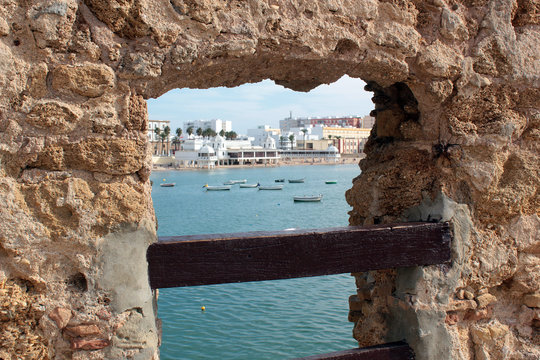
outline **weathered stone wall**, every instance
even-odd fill
[[[158,357],[158,327],[155,320],[154,299],[146,280],[145,247],[155,240],[155,222],[150,195],[146,100],[174,88],[191,87],[234,86],[269,78],[292,89],[306,91],[322,83],[333,82],[344,74],[364,79],[374,94],[376,125],[366,149],[367,156],[347,198],[352,207],[351,224],[367,224],[406,220],[452,220],[455,229],[454,260],[450,266],[357,274],[358,294],[351,297],[351,320],[356,322],[354,334],[362,346],[405,337],[415,349],[419,359],[531,359],[540,357],[539,336],[540,221],[539,217],[540,59],[539,2],[504,0],[455,1],[245,0],[130,0],[126,1],[76,0],[21,1],[0,0],[0,232],[0,358],[124,358],[149,359]]]

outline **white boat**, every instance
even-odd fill
[[[205,187],[207,191],[219,191],[230,190],[231,188],[231,186],[210,186],[207,184],[206,183],[203,187],[204,189]]]
[[[303,178],[301,179],[289,179],[288,182],[291,183],[304,183],[305,181],[305,179]]]
[[[313,195],[305,196],[307,195],[301,196],[293,196],[294,202],[320,202],[322,199],[323,195],[321,194],[317,195]]]
[[[173,187],[177,184],[173,183],[160,183],[160,187]]]
[[[259,186],[258,182],[257,184],[240,184],[239,187],[242,188],[255,188]]]
[[[224,183],[224,185],[230,185],[239,184],[243,184],[247,183],[247,179],[243,179],[241,180],[230,180]]]
[[[279,185],[263,186],[260,185],[258,186],[259,190],[281,190],[283,189],[283,185]]]

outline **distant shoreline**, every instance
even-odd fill
[[[239,168],[237,169],[254,168],[266,168],[303,165],[341,165],[358,164],[359,162],[364,156],[360,156],[356,157],[347,157],[341,158],[339,162],[314,161],[305,159],[286,160],[282,160],[277,164],[255,164],[233,165],[223,165],[217,166],[213,169],[232,169]],[[190,167],[180,167],[160,165],[153,165],[152,172],[167,171],[191,171],[208,170],[208,168]]]

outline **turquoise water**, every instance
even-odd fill
[[[165,289],[160,290],[158,314],[163,323],[161,359],[285,359],[342,350],[358,346],[352,338],[352,324],[347,322],[348,297],[355,292],[354,278],[347,274],[323,277]],[[360,170],[357,165],[308,165],[270,168],[234,168],[194,171],[176,171],[154,172],[151,177],[154,183],[152,196],[159,226],[158,231],[159,236],[270,230],[321,228],[347,225],[349,208],[343,196]],[[277,178],[293,179],[306,178],[303,184],[285,184],[282,191],[261,191],[234,185],[230,191],[207,192],[201,187],[206,183],[217,186],[230,179],[247,179],[249,183],[273,184]],[[324,196],[321,203],[294,203],[292,197],[298,195],[320,194]],[[173,188],[158,187],[164,178],[166,182],[176,182]],[[326,185],[324,180],[337,180],[338,184]],[[201,306],[205,306],[207,311],[201,312]]]

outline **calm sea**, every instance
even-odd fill
[[[356,342],[352,338],[352,324],[347,322],[348,297],[355,293],[354,279],[349,274],[286,280],[164,289],[160,291],[158,316],[163,320],[163,334],[161,350],[161,359],[284,359],[318,354],[356,347]],[[152,196],[158,221],[159,236],[268,230],[323,228],[348,225],[348,207],[343,195],[360,171],[357,165],[308,165],[270,168],[236,168],[194,171],[164,171],[152,173],[151,178],[154,182]],[[279,178],[291,179],[305,178],[305,184],[286,184],[282,191],[263,191],[235,186],[229,191],[207,192],[201,187],[205,184],[220,185],[227,180],[247,179],[249,183],[272,184]],[[323,194],[323,201],[319,203],[293,203],[293,196]],[[159,182],[176,182],[175,188],[159,187]],[[338,180],[337,184],[327,185],[324,180]],[[207,311],[201,311],[203,305]]]

